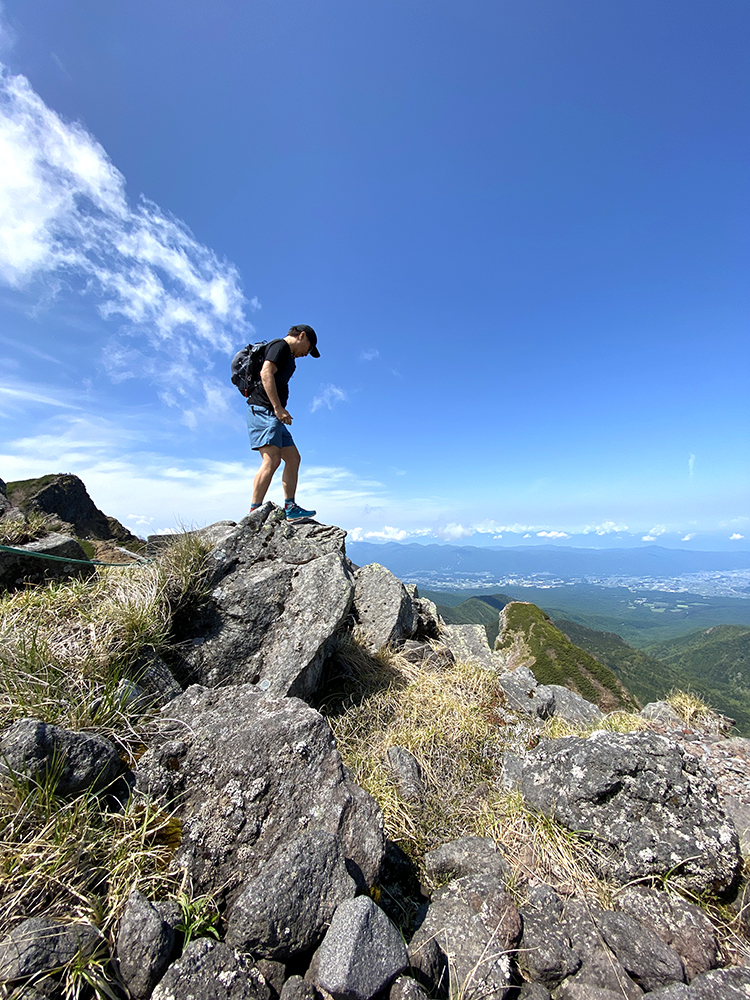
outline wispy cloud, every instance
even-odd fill
[[[682,537],[681,540],[684,541],[689,541],[693,540],[696,536],[696,533],[688,533]]]
[[[14,380],[6,378],[0,381],[0,414],[23,408],[25,404],[34,403],[57,408],[73,410],[80,409],[80,405],[74,401],[73,393],[58,391],[52,393],[48,387],[20,380]]]
[[[315,396],[311,405],[311,413],[325,406],[330,410],[337,403],[346,401],[348,397],[346,392],[342,389],[333,384],[327,384],[322,387],[318,395]]]
[[[202,393],[207,401],[212,389],[204,377],[215,351],[225,352],[252,330],[245,317],[246,302],[236,268],[197,240],[184,224],[144,197],[134,205],[127,200],[124,177],[110,161],[104,149],[80,124],[67,122],[45,105],[24,76],[13,75],[0,63],[0,266],[0,281],[14,289],[34,292],[37,298],[66,287],[90,297],[102,317],[121,321],[120,332],[105,352],[106,369],[112,378],[147,377],[161,387],[165,402],[176,404]],[[256,298],[249,307],[260,308]]]
[[[163,530],[180,524],[207,523],[226,518],[238,520],[247,513],[255,470],[255,461],[186,460],[169,451],[156,452],[158,445],[169,445],[169,441],[156,440],[145,418],[140,424],[134,419],[125,427],[107,419],[65,414],[50,422],[48,432],[15,440],[4,445],[0,454],[0,469],[5,480],[32,478],[52,471],[73,472],[82,478],[97,505],[138,532]],[[303,466],[298,494],[309,505],[317,508],[329,523],[345,524],[353,506],[360,510],[381,500],[385,490],[379,482],[362,478],[342,466]],[[269,499],[283,503],[282,485],[278,476],[269,493]]]
[[[408,531],[388,526],[384,526],[382,530],[377,530],[365,531],[360,527],[356,527],[348,533],[350,538],[354,541],[361,541],[370,539],[380,541],[395,541],[399,542],[404,540],[411,534]]]
[[[694,474],[695,461],[696,457],[695,455],[691,453],[688,460],[688,466],[689,476],[692,478]]]
[[[563,531],[549,530],[541,530],[536,533],[538,537],[554,539],[566,538],[570,537],[569,534]]]
[[[372,361],[379,358],[379,349],[370,348],[362,351],[359,356],[359,360],[366,362]]]

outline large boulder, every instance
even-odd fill
[[[342,881],[332,851],[338,849],[351,876],[363,890],[376,881],[384,851],[383,816],[375,801],[347,776],[329,726],[320,714],[296,698],[275,699],[249,684],[219,689],[192,687],[168,704],[155,724],[149,750],[141,757],[136,770],[137,788],[159,799],[182,823],[182,838],[174,861],[186,871],[197,894],[211,893],[230,908],[243,889],[265,871],[282,870],[286,853],[298,838],[329,834],[336,842],[322,851],[322,860],[305,871],[311,896],[325,888],[320,878],[327,872]],[[275,926],[272,893],[284,894],[286,881],[280,876],[276,882],[265,878],[269,926]]]
[[[53,782],[56,794],[64,796],[75,795],[87,790],[99,791],[110,786],[125,769],[114,744],[102,736],[75,732],[31,718],[24,718],[13,723],[0,737],[0,773],[10,771],[13,775],[34,783]]]
[[[407,951],[400,933],[382,910],[368,896],[361,896],[339,905],[323,942],[315,955],[308,974],[311,980],[337,1000],[370,1000],[388,986],[408,965]]]
[[[25,981],[30,982],[57,972],[77,958],[84,958],[100,951],[106,953],[106,943],[101,933],[90,923],[63,923],[43,917],[34,917],[21,922],[5,937],[0,941],[0,983],[6,986]]]
[[[584,726],[594,725],[602,720],[603,714],[600,708],[567,687],[562,685],[552,684],[539,687],[543,690],[552,694],[554,705],[553,716],[571,724]]]
[[[508,994],[512,984],[511,957],[521,937],[522,923],[518,911],[505,891],[503,881],[495,876],[485,873],[455,879],[435,892],[422,923],[415,933],[409,945],[410,964],[433,995],[481,996],[487,1000],[503,1000]]]
[[[336,839],[331,833],[321,830],[300,833],[276,852],[255,878],[246,883],[231,912],[226,938],[228,944],[266,959],[287,961],[297,954],[308,952],[318,945],[330,923],[338,905],[355,896],[357,886],[346,870],[345,861]]]
[[[206,938],[201,938],[188,944],[180,958],[170,966],[152,993],[152,1000],[270,1000],[270,990],[262,975],[253,963],[251,956],[242,954],[223,943]]]
[[[630,915],[644,926],[650,928],[664,943],[672,948],[682,960],[688,980],[715,967],[719,957],[719,949],[715,931],[712,923],[701,909],[675,893],[668,893],[644,886],[630,886],[619,892],[614,901],[615,909]]]
[[[381,564],[373,563],[357,569],[353,604],[355,616],[365,644],[373,653],[386,646],[398,645],[414,634],[417,622],[411,598],[403,583]]]
[[[251,682],[273,696],[293,695],[310,700],[317,690],[325,660],[334,649],[337,631],[349,614],[354,585],[344,547],[345,533],[339,528],[311,523],[291,524],[272,503],[267,503],[244,519],[208,556],[211,567],[210,598],[203,613],[192,618],[185,640],[182,669],[189,679],[210,687]]]
[[[117,935],[116,952],[120,974],[133,1000],[144,1000],[149,996],[170,962],[175,939],[175,930],[169,921],[165,920],[157,908],[144,896],[134,888],[128,898]]]
[[[516,781],[526,802],[573,831],[585,832],[595,840],[600,873],[622,883],[670,874],[677,883],[694,892],[723,892],[733,883],[741,863],[737,832],[721,806],[713,776],[697,759],[669,740],[650,732],[618,734],[599,730],[587,739],[572,737],[542,741],[526,759],[517,762]]]
[[[566,978],[554,995],[562,1000],[612,1000],[617,997],[621,1000],[636,1000],[643,995],[643,991],[629,975],[622,963],[610,948],[600,932],[597,922],[604,912],[594,903],[583,899],[572,899],[565,904],[558,926],[571,950],[580,960],[579,968]],[[601,996],[596,990],[602,990]]]
[[[12,547],[18,551],[10,552],[0,551],[0,590],[14,588],[25,583],[43,583],[50,580],[67,578],[73,576],[86,576],[95,572],[95,568],[76,539],[54,531],[41,539]],[[52,556],[51,560],[44,556]]]
[[[505,695],[509,707],[539,719],[543,720],[551,717],[555,711],[555,697],[550,686],[539,685],[531,670],[523,665],[511,670],[504,670],[498,674],[498,683]],[[493,656],[500,655],[493,652]]]
[[[442,640],[449,649],[457,661],[472,662],[493,672],[499,672],[504,670],[505,662],[502,654],[492,651],[489,646],[486,630],[483,625],[475,624],[443,625],[441,636]]]

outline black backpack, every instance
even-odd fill
[[[256,344],[249,344],[238,352],[233,358],[231,364],[231,380],[237,387],[241,394],[245,397],[249,396],[260,377],[260,373],[265,357],[265,349],[268,343],[264,341]]]

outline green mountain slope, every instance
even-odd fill
[[[551,588],[508,587],[504,597],[517,601],[531,602],[541,608],[554,620],[564,619],[592,629],[616,633],[632,646],[644,650],[652,644],[725,623],[750,627],[750,599],[719,596],[709,597],[683,592],[640,590],[634,591],[624,587],[604,587],[593,584],[575,584]],[[432,592],[424,594],[439,605],[455,607],[471,597],[486,599],[486,595],[479,592]]]
[[[615,633],[600,631],[566,620],[557,620],[553,623],[575,644],[589,653],[615,673],[627,688],[644,704],[661,699],[672,689],[680,689],[686,686],[684,674],[675,668],[648,654],[631,646]]]
[[[592,655],[573,643],[550,619],[543,611],[533,604],[512,602],[505,607],[500,616],[500,634],[495,647],[505,654],[510,666],[529,666],[539,683],[565,685],[608,712],[618,709],[634,710],[638,707],[636,701],[611,669],[598,661]]]
[[[750,627],[724,624],[647,647],[646,652],[662,661],[670,668],[678,672],[716,708],[737,720],[739,730],[746,734],[750,733]]]

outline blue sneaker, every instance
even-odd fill
[[[301,507],[298,504],[294,503],[288,506],[285,506],[285,515],[287,520],[301,520],[311,518],[315,516],[317,512],[314,510],[307,510]]]

